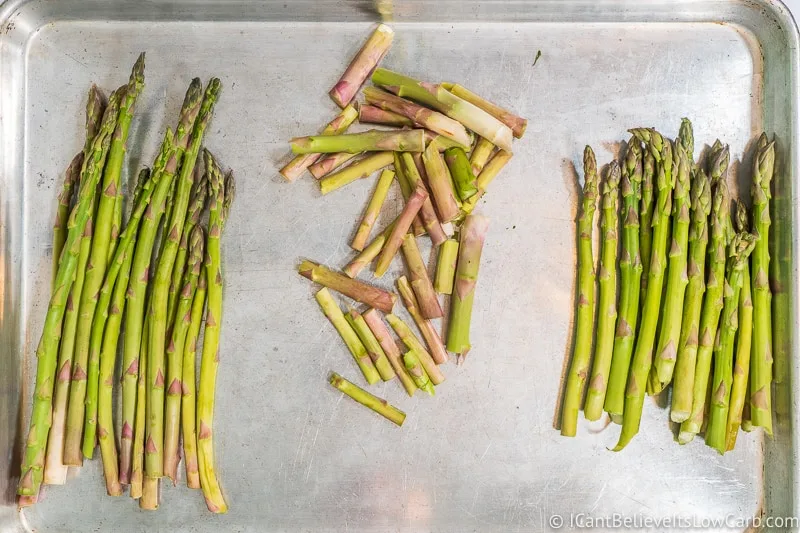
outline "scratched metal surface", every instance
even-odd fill
[[[6,1],[1,9],[0,178],[0,451],[0,529],[50,531],[548,531],[552,515],[562,515],[570,531],[570,514],[743,520],[763,512],[779,517],[797,513],[797,490],[792,408],[778,423],[776,440],[764,443],[757,434],[742,436],[736,451],[721,457],[698,441],[681,448],[673,443],[666,410],[648,402],[639,437],[621,454],[610,453],[619,429],[582,423],[577,439],[562,439],[553,428],[561,373],[570,340],[574,275],[575,170],[584,144],[592,143],[602,164],[614,156],[628,126],[652,125],[673,136],[683,115],[693,119],[698,147],[722,135],[736,161],[758,130],[775,131],[782,147],[791,146],[797,130],[797,35],[788,13],[770,1],[590,2],[380,2],[383,12],[393,12],[396,41],[384,65],[424,79],[457,81],[531,118],[526,136],[515,144],[515,156],[479,208],[492,219],[477,290],[472,351],[461,369],[449,364],[435,398],[408,399],[395,381],[373,389],[409,414],[400,430],[331,390],[325,378],[332,369],[359,383],[357,368],[312,298],[313,287],[295,273],[301,256],[341,267],[351,255],[347,244],[373,184],[365,180],[323,198],[309,176],[290,186],[277,177],[291,136],[316,131],[336,110],[325,94],[377,18],[370,3],[129,1]],[[225,88],[206,142],[237,175],[239,193],[224,236],[225,310],[217,409],[217,459],[230,510],[227,516],[208,515],[199,492],[163,486],[161,510],[143,514],[131,499],[106,497],[99,460],[89,462],[63,487],[49,487],[41,503],[19,515],[12,505],[23,429],[27,426],[35,349],[47,300],[50,271],[50,224],[60,172],[82,144],[81,124],[85,90],[94,81],[107,90],[123,83],[138,51],[147,51],[147,82],[133,123],[127,176],[152,160],[163,129],[174,122],[186,86],[192,76],[221,76]],[[794,148],[782,158],[784,191],[793,198],[798,149]],[[786,232],[796,227],[796,207],[783,212]],[[401,208],[396,190],[382,224]]]

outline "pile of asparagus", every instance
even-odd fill
[[[168,128],[152,169],[141,170],[131,199],[125,199],[122,172],[135,103],[144,86],[144,53],[135,63],[129,82],[104,98],[98,87],[91,87],[87,106],[85,146],[70,163],[58,201],[53,242],[53,284],[44,327],[37,351],[38,363],[32,414],[18,489],[20,507],[36,503],[42,484],[64,485],[69,467],[81,467],[84,458],[91,459],[99,442],[108,495],[121,496],[125,484],[144,510],[158,508],[160,477],[167,476],[176,484],[182,435],[188,487],[202,489],[209,509],[215,513],[227,510],[214,469],[212,429],[222,301],[220,238],[235,192],[231,174],[224,176],[210,151],[200,149],[221,87],[219,79],[212,78],[204,90],[198,78],[190,83],[175,131]],[[113,390],[122,329],[121,422],[113,424]],[[199,384],[196,388],[196,351],[204,320]],[[126,202],[133,206],[123,228],[123,213]]]
[[[771,292],[769,284],[770,188],[774,170],[775,146],[763,133],[756,144],[752,174],[752,213],[738,200],[732,210],[728,185],[729,149],[717,140],[699,163],[693,163],[694,140],[691,122],[684,118],[674,142],[652,129],[634,129],[621,164],[612,160],[601,184],[593,150],[587,146],[584,153],[584,188],[579,220],[578,277],[574,350],[567,378],[561,422],[561,435],[575,436],[584,386],[589,382],[583,407],[587,420],[598,420],[605,409],[612,421],[623,425],[616,451],[623,449],[638,432],[645,395],[662,394],[672,384],[670,420],[681,425],[676,440],[684,445],[705,429],[705,442],[722,454],[734,448],[740,427],[747,431],[757,426],[772,434],[771,386],[772,378]],[[592,247],[595,210],[600,196],[601,255],[596,279]]]
[[[434,387],[446,379],[438,366],[448,361],[448,352],[454,352],[462,362],[470,348],[470,323],[481,254],[488,227],[488,218],[472,213],[491,182],[510,160],[512,139],[523,135],[528,121],[491,103],[459,85],[449,83],[429,84],[376,66],[391,46],[394,31],[382,24],[371,35],[329,94],[342,111],[317,136],[291,139],[292,150],[296,155],[279,173],[292,182],[307,169],[318,180],[322,194],[327,194],[357,180],[382,171],[350,246],[359,253],[339,273],[307,260],[298,267],[301,275],[325,287],[315,295],[321,307],[344,340],[369,385],[397,377],[410,396],[419,388],[434,395]],[[399,295],[424,339],[424,345],[406,322],[392,313],[398,295],[355,279],[375,259],[374,277],[381,278],[387,272],[395,255],[401,250],[409,273],[396,279]],[[403,413],[334,373],[329,380],[336,388],[401,426],[405,417]],[[402,212],[370,241],[379,213],[396,178],[406,203]],[[427,234],[438,251],[435,276],[432,280],[416,239]],[[450,295],[450,311],[444,343],[433,321],[445,316],[438,295]],[[362,313],[351,307],[344,313],[328,288],[369,307]],[[360,122],[400,128],[349,134],[345,133],[357,117]],[[407,349],[402,354],[381,317],[381,313]],[[370,76],[374,86],[363,88],[364,104],[354,101],[360,89]]]

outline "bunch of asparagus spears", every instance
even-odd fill
[[[204,90],[198,78],[190,83],[175,130],[167,129],[153,168],[141,170],[131,199],[125,199],[122,172],[135,104],[144,86],[144,56],[140,54],[128,82],[105,99],[97,86],[91,87],[86,110],[86,144],[69,165],[58,201],[53,241],[53,288],[37,353],[38,365],[31,419],[18,490],[20,507],[36,503],[42,484],[64,485],[69,467],[81,467],[84,458],[91,459],[99,442],[108,495],[121,496],[125,484],[144,510],[158,508],[160,477],[167,476],[176,484],[182,435],[188,487],[202,489],[209,509],[215,513],[227,510],[214,469],[212,429],[222,301],[220,238],[233,199],[234,183],[231,174],[224,176],[211,152],[200,148],[222,85],[213,77]],[[122,329],[121,422],[113,424],[113,397],[120,333]],[[199,387],[196,387],[196,351],[204,320]],[[122,226],[125,203],[132,205],[126,225]]]
[[[296,155],[279,173],[292,182],[307,169],[318,180],[322,194],[328,194],[356,180],[382,171],[350,246],[359,253],[339,273],[307,260],[298,267],[301,275],[324,286],[315,297],[347,345],[368,384],[397,377],[410,396],[419,388],[434,395],[434,387],[446,379],[438,366],[448,361],[448,352],[454,352],[462,362],[470,348],[470,323],[481,254],[488,227],[488,218],[473,212],[488,186],[510,159],[512,139],[523,135],[528,122],[454,83],[429,84],[377,66],[391,46],[393,30],[381,23],[328,94],[342,110],[318,135],[291,139],[292,150]],[[424,339],[422,343],[408,324],[392,312],[398,295],[355,279],[375,259],[375,278],[385,276],[397,251],[401,250],[409,273],[395,280],[401,299]],[[342,392],[401,426],[406,415],[334,373],[329,381]],[[370,241],[379,213],[396,178],[406,203],[402,212]],[[416,239],[427,234],[438,251],[435,275],[432,280]],[[444,343],[433,321],[445,316],[438,295],[450,295],[450,313]],[[369,307],[362,313],[351,307],[344,313],[328,288]],[[346,134],[356,119],[360,122],[399,128]],[[407,349],[403,354],[381,318],[381,313]],[[359,91],[370,76],[374,86],[363,88],[364,104],[354,101]]]
[[[705,429],[705,442],[722,454],[734,448],[740,427],[747,431],[757,426],[772,434],[771,386],[772,378],[771,296],[769,283],[770,187],[774,171],[775,145],[763,133],[756,144],[752,174],[752,213],[738,200],[732,209],[728,185],[729,149],[717,140],[700,162],[692,162],[695,148],[692,124],[684,118],[674,142],[653,129],[634,128],[621,163],[611,161],[602,183],[592,149],[587,146],[584,153],[584,187],[579,220],[577,307],[574,349],[566,381],[561,422],[561,435],[575,436],[584,387],[588,383],[583,410],[587,420],[599,420],[604,410],[623,428],[615,452],[624,448],[638,432],[645,395],[663,394],[672,385],[670,420],[681,425],[676,440],[684,445]],[[601,255],[597,271],[592,250],[594,218],[599,196],[601,215]]]

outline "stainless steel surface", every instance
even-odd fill
[[[756,434],[742,435],[736,450],[721,458],[699,440],[681,448],[673,442],[665,408],[647,402],[640,435],[623,453],[610,453],[619,429],[581,422],[577,439],[560,438],[553,425],[573,311],[575,171],[584,144],[592,144],[604,164],[615,154],[628,126],[652,125],[673,136],[683,115],[692,118],[699,146],[721,135],[737,161],[760,130],[775,132],[783,152],[781,179],[794,200],[798,163],[798,35],[789,13],[770,0],[463,2],[380,2],[382,11],[391,12],[397,38],[383,65],[424,79],[457,81],[531,119],[526,136],[515,144],[515,155],[479,208],[492,219],[476,296],[474,348],[463,367],[445,366],[446,380],[434,397],[409,399],[395,381],[371,389],[409,413],[400,430],[332,390],[324,379],[332,369],[360,383],[356,366],[312,299],[313,287],[294,270],[302,256],[340,267],[351,256],[347,244],[373,183],[365,180],[323,198],[309,176],[290,186],[277,176],[291,136],[315,131],[336,112],[326,93],[377,18],[371,3],[339,2],[12,0],[0,6],[0,452],[0,529],[50,531],[548,531],[552,515],[563,515],[567,532],[571,514],[729,521],[710,529],[744,531],[739,522],[764,513],[777,518],[798,514],[796,394],[770,442]],[[13,501],[23,429],[27,427],[37,342],[49,291],[50,233],[57,183],[72,154],[81,147],[81,108],[90,82],[109,89],[123,83],[138,51],[147,51],[146,87],[133,124],[127,175],[151,161],[164,128],[173,123],[189,78],[219,75],[225,87],[206,142],[237,175],[239,194],[223,239],[227,279],[217,414],[217,459],[231,511],[225,516],[208,515],[199,492],[163,485],[161,510],[144,514],[129,497],[106,497],[99,460],[89,462],[63,487],[48,487],[41,504],[17,514]],[[797,201],[783,216],[784,230],[797,234]],[[384,217],[387,221],[401,206],[396,193]]]

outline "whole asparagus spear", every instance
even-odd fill
[[[660,312],[666,259],[670,217],[672,205],[672,190],[675,182],[672,172],[673,155],[671,142],[654,130],[650,130],[648,137],[648,148],[658,162],[658,195],[653,224],[653,236],[648,286],[642,311],[641,325],[632,360],[626,392],[622,430],[619,441],[614,450],[618,451],[624,448],[638,432],[643,406],[646,382],[651,368],[656,329]]]
[[[75,156],[66,170],[61,190],[57,199],[57,207],[55,220],[53,228],[53,250],[52,265],[53,277],[50,283],[54,282],[66,238],[68,221],[70,212],[71,201],[73,194],[73,189],[78,185],[80,173],[83,161],[83,152],[79,152]]]
[[[597,332],[594,360],[584,408],[584,415],[589,420],[598,420],[602,414],[609,372],[613,354],[615,326],[618,313],[617,308],[617,274],[619,210],[619,184],[621,177],[621,171],[617,161],[612,161],[607,172],[601,198],[602,210],[602,249],[598,279],[599,287],[598,315],[596,328]]]
[[[579,246],[578,251],[578,303],[573,353],[564,394],[561,424],[561,435],[566,436],[576,436],[578,415],[585,380],[588,374],[592,347],[593,331],[595,323],[595,275],[594,260],[592,248],[595,210],[597,206],[598,184],[599,180],[594,152],[588,144],[584,151],[584,180],[582,206],[578,221]]]
[[[640,213],[640,254],[643,268],[641,277],[642,289],[640,300],[644,300],[648,279],[652,247],[652,237],[653,229],[652,225],[654,213],[655,199],[654,193],[655,187],[655,158],[651,152],[647,148],[644,152],[641,204]]]
[[[196,415],[196,364],[197,342],[201,327],[206,303],[207,283],[205,270],[201,268],[194,297],[192,301],[190,323],[186,336],[184,347],[182,370],[181,422],[187,484],[188,488],[200,489],[197,452]]]
[[[130,474],[130,497],[136,499],[142,498],[144,490],[144,445],[146,418],[146,392],[147,370],[147,355],[150,317],[145,317],[143,327],[139,359],[139,373],[136,385],[137,391],[135,398],[135,420],[133,424],[135,431],[131,438],[132,442]]]

